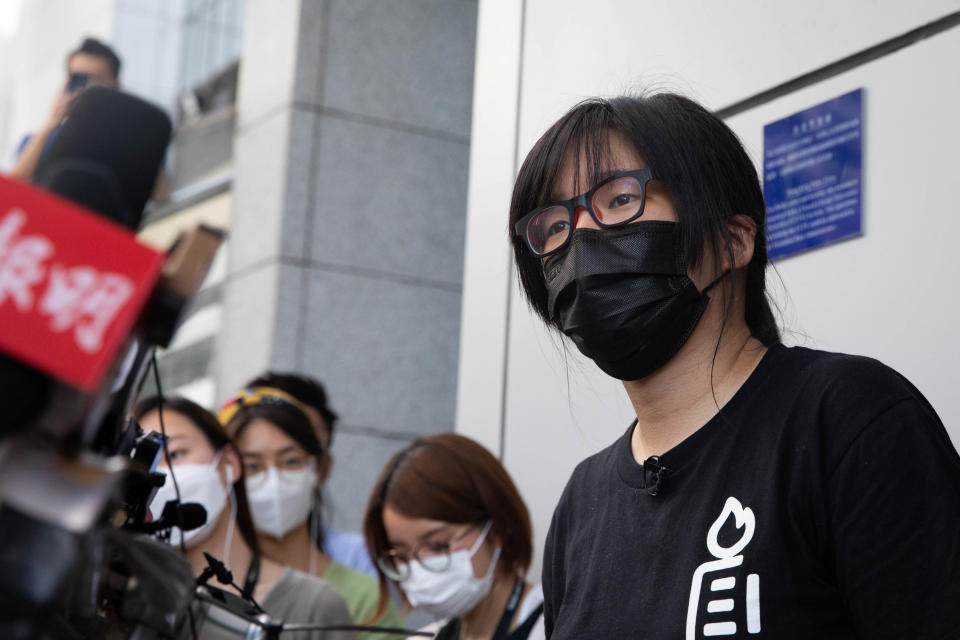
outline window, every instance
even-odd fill
[[[183,29],[184,44],[180,82],[180,91],[188,91],[237,60],[241,55],[245,0],[187,0]]]

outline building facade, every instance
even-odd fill
[[[63,56],[88,33],[115,43],[126,64],[125,87],[168,108],[178,125],[168,164],[172,201],[151,211],[142,238],[163,248],[184,227],[203,221],[229,229],[228,241],[161,366],[170,386],[214,409],[248,378],[267,368],[305,371],[323,380],[342,419],[332,448],[336,461],[328,492],[334,524],[357,530],[370,485],[390,454],[418,435],[453,428],[484,443],[503,460],[530,507],[539,550],[556,501],[575,463],[620,436],[633,414],[622,388],[545,330],[524,304],[513,272],[505,224],[514,175],[531,145],[552,122],[582,97],[661,88],[688,94],[724,116],[761,168],[764,125],[857,89],[864,89],[863,235],[776,262],[769,276],[788,343],[874,356],[905,374],[928,397],[960,445],[960,408],[953,396],[953,377],[960,346],[950,320],[954,314],[952,240],[960,230],[952,188],[958,165],[951,143],[959,138],[960,76],[949,70],[960,48],[960,0],[778,3],[742,0],[724,3],[543,0],[404,0],[174,0],[166,3],[138,0],[24,2],[21,31],[8,49],[15,56],[1,157],[5,163],[18,139],[44,113],[63,79]]]
[[[863,235],[775,262],[768,275],[787,343],[871,356],[899,370],[924,393],[939,413],[956,445],[960,445],[960,409],[953,386],[960,345],[950,319],[955,315],[953,241],[960,229],[952,186],[960,165],[951,142],[959,139],[960,76],[946,69],[960,50],[960,1],[928,0],[908,6],[893,1],[833,3],[822,0],[800,4],[738,0],[726,3],[601,1],[588,4],[569,0],[526,0],[510,3],[482,2],[479,14],[456,429],[498,452],[530,506],[539,549],[561,490],[577,462],[615,441],[635,417],[621,384],[607,377],[531,314],[517,286],[505,227],[513,178],[534,141],[562,114],[584,97],[663,88],[684,93],[722,115],[761,168],[764,125],[858,89],[863,88]]]
[[[177,125],[166,168],[171,198],[148,211],[142,240],[167,248],[180,230],[202,222],[228,230],[228,238],[172,345],[160,357],[166,393],[181,393],[214,410],[245,381],[267,369],[305,372],[323,381],[339,418],[333,444],[334,468],[327,490],[328,517],[340,528],[358,530],[370,487],[388,456],[419,435],[453,429],[454,421],[477,5],[474,0],[406,0],[388,3],[345,0],[173,0],[101,0],[84,4],[53,0],[24,4],[16,40],[8,135],[0,144],[6,167],[19,138],[37,124],[64,81],[64,56],[89,34],[113,44],[123,60],[123,88],[167,109]]]

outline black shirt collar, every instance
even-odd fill
[[[665,469],[662,477],[667,478],[680,472],[690,460],[698,456],[707,448],[710,441],[727,428],[735,428],[735,420],[731,418],[740,412],[741,406],[752,398],[757,389],[767,381],[769,367],[786,349],[783,345],[778,344],[769,348],[755,369],[726,405],[703,426],[671,449],[659,456],[658,464]],[[615,454],[619,476],[626,484],[638,489],[649,489],[652,479],[651,471],[634,460],[631,445],[631,439],[636,423],[635,418],[615,445]]]

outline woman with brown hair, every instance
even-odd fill
[[[435,615],[441,620],[426,629],[436,631],[438,640],[453,638],[531,640],[545,638],[542,620],[542,591],[524,579],[532,556],[531,527],[528,511],[506,470],[491,453],[469,438],[448,432],[419,438],[389,460],[373,489],[365,518],[364,533],[380,574],[380,607],[389,603],[388,579],[413,608]]]
[[[252,596],[270,616],[288,623],[323,625],[351,625],[351,620],[344,600],[327,582],[293,570],[261,555],[246,497],[243,468],[236,448],[216,418],[201,407],[186,399],[150,397],[139,402],[133,414],[144,430],[165,433],[171,471],[164,460],[159,469],[176,478],[176,485],[168,480],[158,491],[150,506],[152,515],[157,519],[168,501],[176,500],[178,486],[180,503],[199,503],[206,511],[207,523],[184,533],[174,526],[169,542],[175,545],[183,544],[187,559],[198,576],[207,566],[205,552],[223,561],[241,583],[235,593],[248,597]],[[356,636],[350,632],[312,631],[302,637],[318,640],[345,640]],[[205,631],[204,637],[213,637]]]

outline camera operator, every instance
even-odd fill
[[[69,107],[81,90],[90,85],[100,85],[115,88],[120,88],[119,76],[121,61],[111,47],[94,38],[86,38],[79,47],[68,55],[66,62],[67,77],[63,87],[51,105],[46,119],[35,132],[24,137],[17,149],[17,160],[9,176],[25,181],[32,180],[37,167],[44,153],[56,135]]]
[[[216,418],[198,405],[183,398],[166,398],[150,397],[139,402],[133,414],[145,431],[165,431],[170,464],[173,465],[181,503],[199,503],[207,512],[207,523],[182,535],[187,558],[198,576],[208,565],[204,551],[221,560],[236,574],[233,592],[254,598],[270,616],[284,621],[322,625],[352,624],[344,599],[325,581],[288,568],[260,555],[245,491],[243,468],[236,448]],[[156,520],[168,501],[176,500],[176,488],[169,477],[151,504],[151,512]],[[295,635],[296,639],[343,640],[355,637],[353,633],[312,631]],[[179,546],[181,533],[175,526],[171,532],[170,543]],[[233,534],[239,528],[239,537]]]

